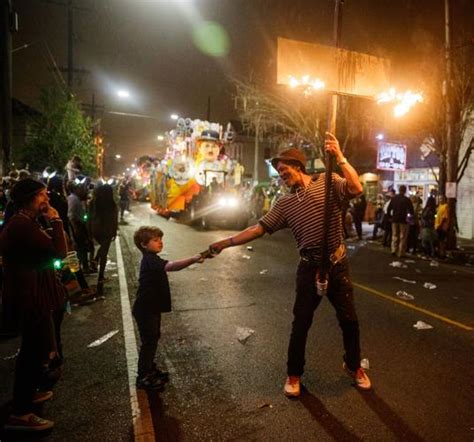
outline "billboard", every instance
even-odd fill
[[[389,76],[391,62],[387,59],[381,58],[366,54],[329,46],[286,39],[279,37],[277,43],[277,84],[291,85],[291,79],[309,78],[321,80],[325,85],[325,90],[338,93],[372,98],[390,87]]]
[[[398,171],[404,171],[406,168],[406,156],[407,158],[406,149],[407,149],[406,145],[393,143],[384,142],[380,141],[382,142],[378,142],[377,157],[377,164],[376,168],[379,170]]]

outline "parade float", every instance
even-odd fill
[[[156,162],[150,177],[150,199],[152,207],[160,215],[167,218],[172,217],[207,228],[212,223],[227,223],[238,229],[244,227],[248,224],[249,212],[246,203],[240,194],[242,168],[235,159],[231,159],[225,152],[226,140],[230,139],[228,131],[224,131],[221,125],[205,121],[180,118],[177,123],[177,127],[167,133],[167,145],[164,159]]]

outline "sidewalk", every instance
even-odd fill
[[[443,261],[449,264],[465,266],[474,266],[474,240],[472,239],[457,238],[458,249],[454,251],[447,251],[447,259]],[[376,242],[380,242],[383,234],[383,230],[379,229],[376,241],[372,239],[373,229],[373,225],[363,221],[362,227],[363,235],[363,241]],[[357,237],[355,234],[355,229],[353,229],[353,236],[345,241],[351,242],[358,242]]]

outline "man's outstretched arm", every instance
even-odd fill
[[[265,230],[261,224],[258,223],[232,236],[222,240],[216,242],[210,245],[209,249],[211,253],[216,254],[220,253],[224,249],[230,247],[244,244],[249,242],[262,236],[266,233]]]

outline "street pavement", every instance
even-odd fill
[[[473,388],[472,365],[474,316],[472,291],[474,267],[441,263],[436,266],[416,255],[398,261],[375,241],[349,241],[348,245],[357,306],[361,327],[362,357],[368,359],[370,366],[368,373],[375,387],[369,392],[358,392],[342,370],[342,340],[333,309],[326,300],[321,303],[308,338],[303,396],[296,400],[289,400],[281,393],[286,371],[286,353],[291,324],[297,251],[289,232],[279,232],[251,243],[252,251],[245,245],[226,250],[216,258],[170,275],[174,312],[164,315],[158,358],[159,365],[170,372],[170,382],[163,393],[136,392],[133,385],[136,360],[134,330],[127,321],[127,292],[132,303],[136,288],[140,253],[134,246],[132,236],[138,225],[157,224],[165,233],[163,259],[179,259],[205,250],[210,243],[234,232],[223,230],[202,231],[156,216],[146,204],[133,206],[127,225],[120,227],[119,251],[112,245],[107,276],[105,299],[72,310],[65,318],[63,329],[66,363],[63,376],[55,389],[53,399],[37,411],[56,422],[55,430],[41,437],[45,440],[111,440],[207,441],[212,440],[367,441],[470,441],[474,439]],[[0,342],[0,393],[3,403],[11,397],[14,360],[18,338]],[[89,348],[88,344],[113,331],[117,333],[97,347]],[[0,433],[0,440],[24,440],[7,433]],[[398,291],[406,291],[414,299],[404,300],[397,296]],[[419,330],[413,327],[420,320],[432,329]],[[433,290],[423,287],[426,282],[437,285]],[[401,262],[406,268],[390,266],[395,261]]]

